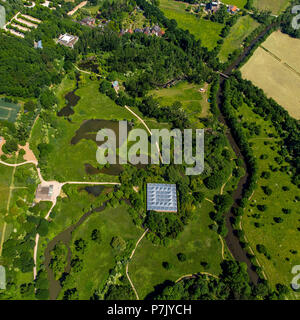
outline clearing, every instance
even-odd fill
[[[179,27],[185,30],[189,30],[190,33],[194,35],[196,39],[200,39],[203,46],[204,46],[211,50],[217,45],[217,41],[221,38],[219,35],[224,25],[203,19],[184,10],[190,5],[187,3],[179,2],[172,0],[160,0],[160,8],[163,12],[167,18],[176,20]]]
[[[161,89],[153,90],[152,94],[157,97],[159,101],[162,106],[169,106],[178,101],[182,103],[183,108],[189,116],[189,118],[195,125],[199,126],[199,118],[207,117],[209,114],[209,104],[208,100],[209,92],[209,87],[207,84],[201,85],[192,84],[185,82],[180,82],[170,88]],[[200,90],[201,88],[206,91],[201,92]]]
[[[213,274],[218,275],[220,271],[220,263],[222,260],[222,246],[216,232],[209,229],[209,225],[213,223],[209,216],[208,212],[213,210],[213,206],[209,201],[204,201],[196,211],[193,220],[186,226],[183,231],[176,240],[172,240],[169,246],[155,245],[145,237],[139,245],[129,265],[129,274],[134,285],[139,295],[140,299],[144,299],[148,294],[154,291],[155,287],[167,280],[175,281],[182,276],[188,273],[195,273],[201,271],[206,271]],[[184,253],[187,258],[185,262],[180,262],[177,257],[177,253]],[[174,267],[169,270],[164,269],[162,265],[165,261],[171,263]],[[207,270],[201,264],[201,262],[208,262]]]
[[[221,62],[226,62],[229,57],[230,53],[237,49],[242,48],[242,44],[244,39],[255,29],[259,26],[259,23],[254,20],[251,16],[247,15],[239,18],[237,22],[231,29],[229,34],[224,40],[219,56]]]

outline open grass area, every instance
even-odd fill
[[[7,210],[7,203],[9,195],[9,188],[11,183],[13,171],[13,167],[8,167],[1,164],[0,165],[0,243],[2,238],[3,232],[3,227],[5,222],[4,219],[5,214],[6,216]]]
[[[245,4],[246,6],[247,0],[222,0],[224,1],[220,1],[224,3],[224,4],[233,5],[234,5],[241,9],[244,8]]]
[[[80,96],[80,100],[74,108],[75,113],[71,117],[71,122],[63,118],[65,117],[59,117],[53,114],[56,123],[55,128],[44,126],[40,118],[34,128],[30,143],[34,152],[38,154],[37,147],[39,143],[49,143],[53,148],[48,157],[47,166],[43,167],[43,172],[48,179],[55,179],[61,181],[82,181],[91,179],[86,175],[84,164],[87,163],[97,166],[96,157],[97,146],[94,141],[83,139],[76,144],[71,145],[71,140],[84,121],[92,119],[119,120],[131,120],[133,117],[126,109],[118,106],[110,99],[99,92],[99,82],[87,80],[86,85],[76,91],[76,95]],[[58,107],[62,108],[64,105],[64,97],[67,92],[72,91],[72,82],[66,78],[57,89],[57,95],[60,102]],[[102,178],[109,182],[115,178],[111,176],[104,176],[100,174],[96,176],[93,176],[94,180]]]
[[[262,47],[258,48],[250,59],[241,69],[243,77],[251,81],[257,86],[263,89],[267,96],[271,97],[286,109],[290,115],[297,119],[300,119],[300,93],[299,89],[300,85],[300,65],[296,58],[299,51],[300,39],[286,39],[277,33],[266,40],[262,45]],[[291,45],[291,40],[293,40],[294,45]],[[276,39],[279,43],[275,45]],[[289,42],[289,46],[287,47],[287,42]],[[274,53],[270,52],[274,49]]]
[[[16,104],[4,101],[5,100],[0,99],[0,120],[5,120],[10,122],[14,122],[16,120],[18,113],[20,110],[20,106]]]
[[[155,287],[167,280],[175,281],[183,275],[204,271],[209,272],[213,274],[218,275],[220,271],[219,265],[222,260],[221,249],[222,249],[220,241],[216,232],[207,227],[212,223],[208,213],[213,209],[213,205],[209,201],[204,201],[195,213],[194,218],[185,228],[181,235],[167,247],[155,245],[146,238],[142,240],[129,266],[129,274],[134,284],[141,299],[145,298],[149,293],[153,292]],[[177,253],[184,253],[187,258],[185,262],[180,262],[177,257]],[[174,267],[170,270],[166,270],[162,265],[163,262],[170,262]],[[205,271],[200,262],[207,262],[210,266]]]
[[[219,55],[221,62],[226,62],[230,54],[231,53],[235,50],[241,48],[243,41],[254,29],[258,27],[259,23],[254,20],[251,16],[247,15],[239,18],[237,22],[231,29],[229,34],[225,39],[220,52]]]
[[[190,4],[171,0],[160,0],[160,8],[164,13],[167,18],[177,20],[178,26],[184,30],[189,30],[190,33],[194,35],[196,39],[201,39],[202,45],[206,47],[211,50],[217,45],[217,41],[221,38],[219,35],[223,26],[222,24],[211,22],[213,21],[203,19],[185,11],[186,7]]]
[[[289,5],[290,1],[291,0],[275,0],[277,1],[271,0],[254,0],[253,4],[254,6],[255,7],[260,10],[270,11],[274,14],[279,14]]]
[[[280,165],[273,159],[279,157],[278,137],[271,121],[265,121],[253,112],[250,107],[245,104],[239,109],[239,114],[242,115],[241,121],[245,121],[249,123],[253,122],[257,125],[261,126],[261,132],[258,136],[250,137],[248,142],[252,143],[252,149],[258,161],[259,173],[258,185],[251,199],[250,204],[246,207],[242,222],[243,228],[247,238],[266,274],[268,279],[273,287],[278,283],[282,283],[289,287],[291,281],[294,276],[291,272],[293,266],[299,264],[300,240],[300,217],[299,202],[295,198],[299,193],[299,189],[290,182],[290,176],[288,172],[281,172],[279,169],[274,172],[270,169],[270,165],[277,168],[288,165],[284,160]],[[263,244],[272,258],[270,260],[258,252],[256,248],[257,244]],[[268,186],[272,191],[272,195],[266,195],[262,188]],[[262,172],[270,172],[270,178],[266,179],[261,177]],[[266,205],[267,209],[263,212],[258,209],[257,205]],[[283,223],[276,223],[274,219],[279,217],[283,219]],[[299,294],[291,293],[291,297],[299,299]],[[281,209],[290,209],[291,213],[287,214]],[[265,159],[259,158],[264,154],[267,158]],[[274,133],[274,138],[268,136]],[[287,187],[285,192],[283,187]]]
[[[77,273],[73,272],[72,273],[79,295],[79,299],[90,299],[96,289],[102,289],[109,275],[109,271],[115,266],[115,253],[111,245],[112,238],[118,236],[127,241],[136,242],[143,232],[143,230],[138,228],[133,224],[132,220],[127,211],[126,206],[121,205],[116,208],[107,208],[102,212],[94,213],[79,227],[74,231],[72,239],[73,244],[75,240],[80,238],[86,241],[87,247],[82,255],[79,255],[84,262],[83,270]],[[101,235],[101,242],[99,243],[91,240],[91,234],[94,229],[99,230]],[[72,244],[72,258],[78,253]]]
[[[80,98],[76,106],[73,108],[75,113],[69,117],[69,121],[63,117],[59,117],[53,111],[52,118],[53,126],[45,125],[40,117],[37,122],[33,130],[31,138],[30,145],[35,154],[39,155],[38,146],[41,143],[48,143],[53,147],[47,158],[47,162],[42,165],[42,171],[46,180],[71,181],[88,181],[92,179],[95,181],[117,181],[117,176],[99,173],[94,175],[87,174],[85,170],[85,164],[87,163],[97,167],[96,155],[97,147],[96,142],[87,137],[94,136],[100,128],[96,130],[91,127],[89,132],[85,132],[83,138],[75,144],[71,144],[71,140],[84,122],[91,119],[112,120],[117,121],[122,120],[133,121],[135,124],[134,128],[144,128],[142,124],[126,108],[118,106],[109,98],[99,92],[99,82],[89,80],[86,75],[86,84],[75,92]],[[59,110],[65,106],[65,95],[74,89],[75,81],[65,78],[62,83],[55,91],[59,101]],[[156,128],[162,126],[153,119],[146,119],[149,123],[149,128]],[[140,116],[144,117],[139,113]]]
[[[189,116],[190,121],[195,124],[199,125],[199,118],[205,117],[209,115],[209,105],[208,101],[209,91],[209,86],[206,84],[202,85],[191,84],[187,82],[180,82],[174,86],[170,88],[160,89],[154,90],[151,92],[154,96],[158,98],[161,105],[164,106],[169,106],[178,101],[182,103],[183,108]],[[204,88],[206,92],[200,92],[200,88]]]

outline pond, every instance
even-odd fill
[[[67,105],[60,110],[57,114],[59,116],[69,116],[75,113],[73,109],[77,104],[80,99],[81,98],[74,93],[78,90],[78,76],[76,76],[76,88],[72,91],[68,93],[65,95],[65,99],[67,103]]]
[[[106,201],[104,204],[97,208],[89,211],[84,214],[77,222],[61,232],[49,242],[44,252],[45,259],[44,264],[47,272],[49,284],[49,290],[50,300],[56,300],[62,288],[59,280],[56,280],[53,271],[50,267],[50,262],[52,257],[51,252],[58,243],[61,242],[68,248],[67,264],[64,270],[63,277],[70,272],[71,268],[71,263],[72,255],[70,247],[70,243],[72,239],[72,235],[73,231],[81,225],[90,215],[94,213],[103,211],[106,207]],[[105,187],[103,186],[95,186],[93,187],[88,187],[84,188],[88,193],[92,193],[98,196],[104,191]],[[90,188],[87,190],[85,189]]]

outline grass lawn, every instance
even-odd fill
[[[161,105],[164,106],[168,106],[172,105],[176,101],[180,101],[182,104],[184,109],[189,116],[191,122],[199,127],[199,118],[205,117],[209,115],[209,104],[207,100],[209,95],[209,88],[207,84],[203,85],[190,84],[187,82],[181,82],[170,88],[154,90],[151,93],[158,98]],[[204,88],[207,90],[204,92],[199,92],[200,88]]]
[[[6,215],[7,211],[7,204],[9,193],[9,189],[11,182],[13,172],[13,168],[12,167],[8,167],[1,164],[0,165],[0,242],[1,242],[3,230],[4,222],[4,216]]]
[[[115,264],[115,259],[113,250],[110,244],[113,237],[118,236],[122,237],[125,241],[131,241],[136,242],[143,232],[143,230],[139,229],[133,224],[132,220],[127,211],[126,206],[122,205],[114,209],[112,208],[107,208],[102,212],[94,213],[79,227],[74,231],[72,239],[73,243],[76,239],[83,238],[88,244],[84,254],[80,256],[84,262],[84,266],[82,271],[78,273],[72,273],[79,293],[79,299],[89,299],[93,294],[96,289],[103,288],[109,274],[109,270],[113,268]],[[98,229],[100,232],[102,240],[100,244],[90,240],[93,229]],[[73,256],[74,257],[77,253],[73,245],[71,245]]]
[[[230,32],[229,34],[225,39],[220,52],[219,55],[221,62],[226,62],[230,54],[231,53],[235,50],[241,48],[243,41],[253,30],[259,26],[259,23],[254,20],[251,16],[247,15],[248,16],[243,16],[239,18],[236,24],[232,27]]]
[[[224,0],[221,2],[225,3],[223,4],[234,5],[241,9],[244,8],[245,4],[246,6],[247,0]]]
[[[268,10],[272,12],[274,14],[278,14],[280,13],[289,5],[290,1],[291,0],[275,0],[277,1],[271,0],[254,0],[254,4],[253,2],[254,7],[255,7],[260,10]]]
[[[273,172],[270,169],[270,165],[278,167],[288,164],[284,162],[279,166],[273,159],[279,156],[277,151],[278,149],[277,138],[269,138],[267,134],[271,133],[275,134],[275,130],[270,121],[265,121],[253,112],[245,103],[239,110],[239,114],[243,115],[242,121],[254,122],[262,128],[260,135],[249,139],[253,144],[253,151],[258,160],[259,174],[258,184],[250,203],[246,208],[243,218],[243,228],[248,239],[272,286],[274,286],[278,283],[282,283],[288,286],[288,287],[294,275],[290,272],[293,266],[299,264],[300,254],[300,214],[299,205],[295,199],[295,195],[299,195],[299,189],[291,183],[289,174],[281,171]],[[264,255],[257,252],[256,247],[257,244],[264,244],[272,260],[268,260]],[[273,191],[271,195],[267,197],[262,188],[267,185]],[[269,179],[260,178],[262,171],[268,171],[272,174]],[[257,205],[267,205],[267,210],[263,212],[258,210]],[[273,219],[280,216],[283,219],[283,223],[276,223]],[[281,208],[291,209],[291,214],[284,214]],[[260,159],[261,154],[265,154],[269,157],[264,160]],[[283,191],[282,186],[288,187],[289,191]],[[291,297],[295,298],[297,295],[291,292]],[[292,254],[291,250],[296,250],[299,252]],[[259,227],[254,223],[260,223]],[[265,142],[270,143],[265,146]],[[270,149],[274,146],[274,150]]]
[[[207,201],[203,201],[200,208],[198,208],[193,219],[184,230],[177,240],[172,240],[171,244],[167,247],[155,245],[146,238],[143,239],[136,251],[129,266],[129,274],[134,284],[141,299],[145,298],[147,295],[153,291],[155,286],[160,284],[167,280],[175,281],[180,277],[186,274],[195,273],[200,271],[206,271],[218,275],[220,271],[220,262],[222,261],[221,250],[221,244],[216,232],[209,229],[208,226],[213,223],[208,214],[213,209],[213,205]],[[184,262],[178,262],[177,253],[184,253],[188,259]],[[165,260],[174,266],[171,270],[164,269],[162,264]],[[206,270],[201,266],[200,262],[207,262],[210,267]]]
[[[219,35],[223,26],[222,24],[212,22],[212,21],[199,18],[185,11],[186,7],[190,4],[171,0],[160,0],[160,8],[164,13],[167,18],[177,20],[178,26],[184,30],[187,30],[197,38],[195,39],[201,39],[202,45],[206,47],[211,50],[217,45],[217,41],[221,38]]]

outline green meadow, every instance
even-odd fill
[[[209,87],[207,84],[201,85],[191,84],[187,82],[181,82],[169,88],[153,90],[151,93],[156,97],[157,97],[162,107],[163,106],[169,106],[178,101],[182,103],[182,107],[188,115],[190,120],[195,126],[199,125],[199,118],[203,118],[209,116],[209,104],[208,100],[209,92]],[[200,92],[200,88],[205,88],[205,92]]]
[[[160,8],[164,13],[167,18],[176,20],[179,27],[184,30],[188,30],[190,33],[194,35],[196,39],[201,39],[202,45],[206,47],[211,50],[217,45],[217,41],[221,38],[219,35],[223,27],[222,24],[211,22],[213,21],[203,19],[195,15],[185,11],[185,10],[189,4],[172,0],[160,0]]]
[[[225,3],[223,4],[234,5],[241,9],[244,8],[245,4],[246,6],[247,0],[224,0],[221,2]]]
[[[38,144],[43,143],[51,144],[52,149],[47,156],[47,163],[42,164],[42,172],[46,180],[69,181],[117,181],[117,176],[99,173],[94,175],[87,175],[84,164],[88,163],[96,167],[98,166],[96,159],[97,144],[90,139],[83,138],[75,144],[71,144],[71,140],[75,136],[77,131],[85,121],[93,119],[111,120],[115,121],[126,120],[134,123],[134,128],[144,128],[141,122],[129,111],[125,108],[117,105],[109,98],[99,92],[99,82],[90,80],[86,75],[85,84],[75,92],[80,98],[76,106],[73,108],[74,114],[68,117],[69,121],[63,117],[57,116],[55,111],[51,115],[51,119],[52,126],[44,124],[42,118],[38,119],[33,130],[30,145],[35,154],[39,155]],[[56,94],[59,102],[58,111],[66,105],[64,96],[69,92],[73,90],[75,86],[75,82],[66,77],[56,89]],[[166,125],[157,123],[156,120],[143,117],[150,128],[155,128],[166,127]],[[97,134],[91,130],[85,136]],[[137,108],[133,108],[134,112],[141,116]]]
[[[299,198],[299,190],[295,185],[291,183],[289,172],[281,172],[279,169],[283,166],[289,166],[284,160],[280,165],[274,159],[280,157],[278,153],[279,149],[278,141],[280,140],[270,120],[265,121],[257,115],[245,104],[239,110],[239,114],[244,116],[240,120],[254,123],[261,126],[261,133],[257,136],[248,138],[252,145],[253,151],[258,161],[259,173],[259,178],[257,182],[257,186],[249,204],[246,208],[242,221],[243,228],[250,244],[272,286],[274,286],[278,283],[282,283],[289,286],[294,275],[290,273],[293,266],[299,264],[300,255],[300,221]],[[256,248],[257,244],[263,244],[266,248],[271,258],[269,259],[264,255],[258,252]],[[267,179],[261,176],[262,172],[270,172],[270,177]],[[271,195],[266,195],[264,191],[265,186],[272,190]],[[266,205],[266,210],[262,212],[258,209],[260,205]],[[290,293],[294,299],[298,296],[294,293]],[[281,223],[275,222],[279,218],[283,219]],[[271,166],[277,168],[273,173]],[[283,210],[290,209],[289,213]],[[274,138],[268,135],[273,134]]]
[[[82,259],[84,264],[81,272],[71,272],[73,278],[79,293],[79,299],[90,299],[95,290],[103,289],[109,275],[110,270],[116,265],[115,253],[111,245],[112,238],[118,236],[127,242],[132,243],[133,246],[144,231],[138,228],[133,224],[132,220],[127,211],[127,206],[121,205],[116,208],[107,208],[101,212],[96,212],[87,218],[87,220],[74,231],[72,240],[73,244],[76,239],[82,239],[86,241],[87,247],[82,255],[75,250],[74,244],[71,245],[72,253],[72,259],[76,254]],[[100,230],[101,239],[100,243],[91,240],[91,234],[94,229]],[[61,294],[68,288],[64,287]]]
[[[153,292],[155,287],[167,280],[175,281],[182,276],[203,271],[218,275],[220,271],[220,263],[222,260],[222,246],[217,233],[208,227],[213,223],[209,216],[209,212],[213,210],[213,205],[209,202],[204,200],[200,206],[196,210],[193,218],[176,240],[172,240],[168,246],[155,245],[145,237],[141,242],[129,266],[129,274],[141,299],[144,299],[149,293]],[[187,260],[181,263],[177,257],[177,253],[185,253]],[[163,262],[169,262],[173,266],[169,271],[162,267]],[[204,269],[200,262],[208,262],[208,268]]]
[[[255,29],[259,26],[259,23],[254,20],[251,16],[247,15],[239,18],[237,22],[231,29],[229,35],[225,38],[220,52],[219,55],[221,62],[225,62],[233,51],[242,47],[243,40]]]

